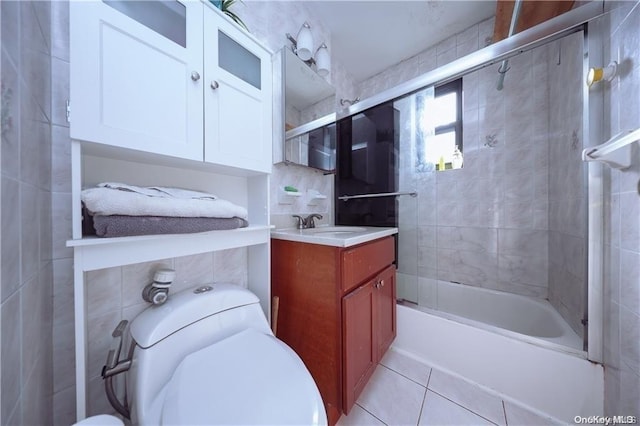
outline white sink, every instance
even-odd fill
[[[292,228],[286,229],[275,229],[271,231],[272,238],[297,242],[325,245],[339,247],[349,247],[398,233],[397,228],[370,227],[350,226],[319,226],[321,227],[300,230]]]
[[[302,233],[311,234],[320,234],[324,233],[339,234],[343,234],[359,232],[364,232],[368,229],[363,227],[339,226],[325,226],[327,227],[312,228],[301,230]]]

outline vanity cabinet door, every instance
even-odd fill
[[[377,344],[377,359],[381,360],[396,336],[396,273],[395,266],[391,265],[379,274],[375,281],[375,289],[377,301],[377,331],[378,335]]]
[[[344,392],[343,410],[347,415],[373,373],[378,362],[377,321],[377,290],[374,285],[375,281],[369,281],[344,297],[342,302],[343,310],[343,374]]]
[[[124,0],[105,0],[85,2],[70,1],[70,41],[71,137],[75,139],[159,154],[203,161],[203,101],[203,55],[202,3],[190,1],[146,2],[132,2]]]
[[[204,93],[205,115],[205,126],[204,160],[208,162],[263,172],[270,172],[272,153],[272,64],[270,54],[235,25],[223,19],[213,10],[204,8],[204,40],[205,82]]]

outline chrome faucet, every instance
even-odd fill
[[[297,219],[297,229],[302,229],[315,228],[315,226],[314,217],[320,220],[324,217],[322,215],[313,213],[309,215],[305,218],[299,215],[293,215],[291,216]]]
[[[297,229],[306,229],[307,227],[307,223],[306,219],[298,215],[293,215],[293,217],[297,219]]]
[[[311,214],[306,218],[307,228],[315,228],[315,225],[314,218],[317,218],[318,220],[322,220],[323,216],[319,214],[313,213],[315,214]]]

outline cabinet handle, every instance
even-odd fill
[[[191,76],[191,78],[194,82],[199,80],[200,78],[200,74],[196,71],[192,71]]]
[[[383,279],[381,279],[379,283],[381,287],[384,287],[385,284]]]
[[[211,82],[210,86],[212,90],[215,90],[219,88],[219,86],[218,82],[214,80],[214,81]]]

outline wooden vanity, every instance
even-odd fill
[[[334,425],[342,413],[348,414],[384,354],[396,336],[396,287],[395,244],[393,235],[384,237],[349,247],[340,247],[272,238],[272,295],[279,297],[277,336],[297,352],[315,379],[325,404],[329,425]]]

